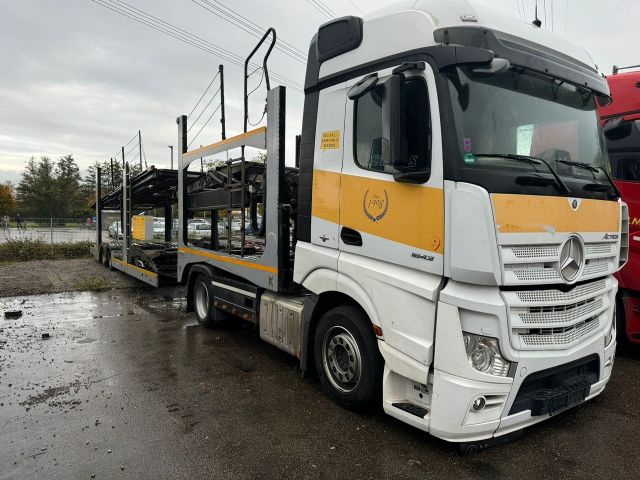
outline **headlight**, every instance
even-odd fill
[[[501,356],[498,339],[469,333],[463,332],[465,347],[469,363],[474,369],[480,372],[503,377],[508,375],[510,363]]]

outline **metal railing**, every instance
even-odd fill
[[[90,218],[31,218],[15,217],[9,218],[5,217],[0,219],[0,243],[4,243],[10,241],[21,241],[25,240],[40,241],[50,244],[59,243],[74,243],[95,240],[95,222]]]

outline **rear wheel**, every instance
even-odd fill
[[[214,306],[214,289],[211,278],[204,274],[199,274],[196,278],[193,285],[192,296],[193,307],[199,324],[207,328],[211,328],[226,318],[226,314]]]
[[[372,329],[370,320],[355,306],[340,306],[327,311],[319,321],[314,337],[314,352],[316,368],[324,389],[330,397],[340,405],[353,410],[359,410],[370,407],[379,402],[382,382],[383,361],[378,349],[376,339]]]
[[[112,263],[112,253],[110,249],[111,248],[107,248],[104,255],[104,265],[110,270],[114,270]]]

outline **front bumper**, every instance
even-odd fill
[[[494,289],[476,287],[462,290],[456,296],[461,302],[457,305],[453,304],[455,299],[450,295],[447,303],[439,302],[437,322],[429,430],[431,434],[449,441],[472,442],[488,439],[519,430],[549,418],[549,409],[540,408],[540,403],[532,402],[531,408],[522,409],[522,401],[512,410],[521,388],[527,379],[538,372],[538,376],[546,371],[560,372],[561,381],[572,382],[572,365],[579,365],[589,359],[595,359],[597,366],[593,367],[589,382],[581,396],[587,401],[602,392],[610,377],[616,349],[615,339],[605,346],[607,328],[598,329],[568,348],[548,350],[515,350],[509,346],[508,325],[505,316],[505,304]],[[464,347],[462,332],[475,327],[479,329],[476,333],[499,338],[503,353],[508,352],[506,358],[513,363],[509,377],[498,377],[478,372],[469,365]],[[486,407],[478,412],[473,407],[474,400],[484,396]],[[537,393],[534,386],[532,391],[530,381],[526,391]],[[608,309],[607,317],[611,323],[612,309]],[[561,408],[552,408],[551,413],[558,413]],[[541,384],[539,392],[550,386]]]
[[[595,354],[599,357],[600,373],[597,381],[591,385],[585,400],[589,400],[602,392],[610,378],[615,354],[616,344],[615,340],[607,347],[603,349],[603,339],[599,338],[561,358],[547,358],[542,362],[535,358],[524,359],[518,363],[518,371],[511,384],[500,384],[471,380],[436,369],[434,373],[434,387],[433,408],[431,412],[430,433],[438,437],[449,441],[466,442],[483,440],[496,436],[500,436],[533,425],[549,418],[550,414],[535,415],[528,409],[510,415],[509,412],[521,386],[529,373],[539,372],[541,364],[564,364]],[[475,412],[472,407],[474,399],[481,397],[488,399],[486,408],[480,412]]]

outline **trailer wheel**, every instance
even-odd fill
[[[211,328],[217,320],[215,309],[212,304],[213,298],[212,284],[210,278],[200,273],[195,280],[192,292],[193,307],[199,324],[207,328]]]
[[[104,264],[110,271],[114,270],[112,263],[112,258],[111,249],[107,247],[105,255]]]
[[[324,389],[331,398],[343,407],[354,410],[362,410],[379,403],[382,381],[383,363],[369,319],[355,306],[339,306],[328,311],[322,316],[316,329],[314,341],[314,353],[316,368]]]

